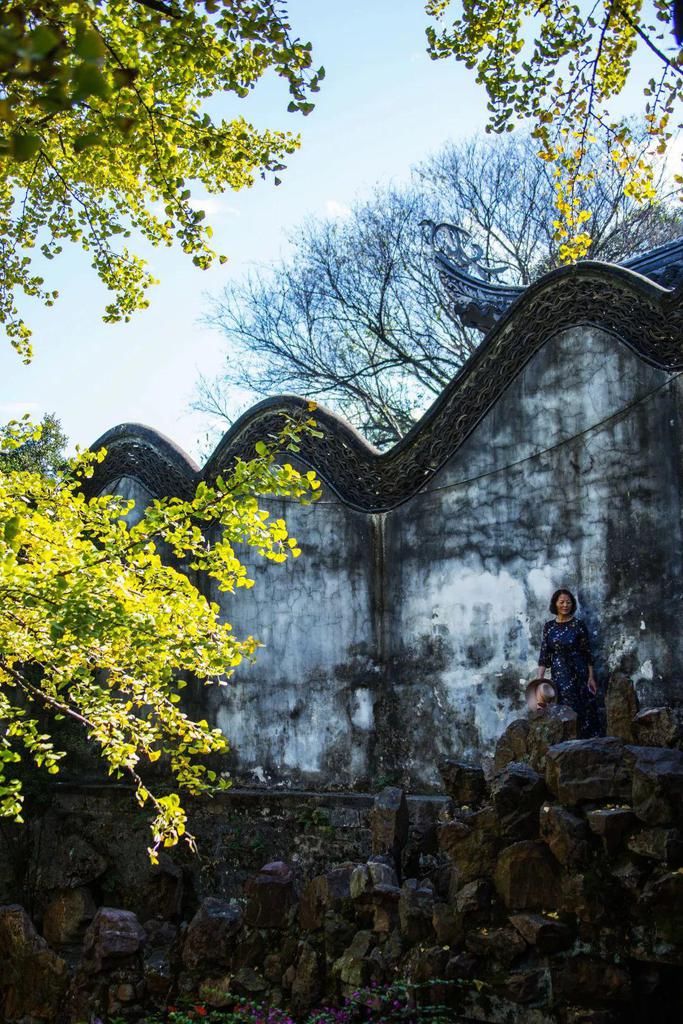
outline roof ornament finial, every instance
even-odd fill
[[[421,221],[420,226],[427,229],[428,241],[435,254],[439,254],[455,267],[475,278],[488,282],[499,279],[509,269],[504,265],[495,265],[485,256],[482,246],[473,240],[472,234],[461,226],[445,222],[437,222],[428,219]]]

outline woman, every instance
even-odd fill
[[[550,603],[550,611],[556,616],[544,624],[539,661],[538,679],[543,679],[547,668],[551,669],[552,681],[558,691],[558,701],[569,706],[576,712],[578,718],[577,727],[578,737],[585,738],[597,735],[601,732],[595,697],[597,689],[587,626],[574,615],[577,605],[575,597],[569,590],[562,588],[553,593]]]

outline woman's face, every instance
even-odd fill
[[[572,601],[570,596],[563,592],[557,599],[556,603],[557,611],[560,616],[570,616],[572,613]]]

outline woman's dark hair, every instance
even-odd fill
[[[549,608],[552,614],[557,614],[557,601],[561,595],[567,595],[571,601],[571,613],[573,614],[576,610],[577,606],[577,602],[572,592],[565,588],[560,588],[554,592],[551,598]]]

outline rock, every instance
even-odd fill
[[[631,801],[631,771],[633,759],[621,740],[613,737],[604,737],[566,742],[550,748],[548,752],[545,777],[547,786],[563,805],[573,806],[586,801],[621,803]]]
[[[371,969],[371,962],[368,956],[372,947],[373,937],[371,932],[361,930],[355,934],[351,943],[338,960],[333,965],[332,972],[338,976],[343,984],[357,988],[365,985],[369,981]]]
[[[110,969],[121,962],[141,955],[146,939],[146,935],[135,914],[130,911],[114,908],[102,907],[97,912],[86,932],[84,941],[83,952],[88,971],[98,973]]]
[[[579,921],[592,926],[604,923],[611,907],[618,903],[618,893],[615,889],[615,883],[611,876],[604,877],[602,872],[580,868],[575,874],[563,873],[561,880],[562,895],[559,908],[563,913],[575,915]]]
[[[527,946],[523,938],[515,929],[507,927],[491,928],[475,929],[467,932],[465,939],[465,945],[467,950],[477,956],[495,960],[501,967],[508,968],[512,963],[526,952]]]
[[[372,835],[372,854],[389,854],[393,856],[396,863],[400,863],[400,854],[408,839],[409,833],[409,816],[407,803],[404,791],[396,787],[387,787],[376,796],[370,816]]]
[[[220,976],[207,978],[201,981],[198,987],[197,992],[199,999],[201,1003],[213,1009],[222,1009],[230,1006],[234,1000],[235,994],[231,987],[233,976],[230,974]]]
[[[66,962],[49,949],[44,939],[38,935],[30,919],[22,907],[18,905],[0,906],[0,1019],[6,1024],[15,1022],[54,1021],[62,1008],[69,979]]]
[[[378,887],[385,889],[398,889],[398,880],[395,870],[390,866],[380,861],[370,861],[365,865],[359,865],[351,872],[349,888],[351,898],[355,900],[369,895]]]
[[[635,816],[630,808],[604,808],[589,811],[586,816],[589,827],[593,833],[601,838],[606,853],[611,856],[615,854],[621,846],[625,835],[633,828],[635,821]]]
[[[234,991],[239,994],[254,997],[261,995],[268,990],[268,984],[259,972],[250,967],[241,966],[232,976],[231,985]]]
[[[242,911],[236,904],[212,897],[203,900],[197,912],[188,927],[182,952],[182,960],[185,967],[191,970],[214,964],[227,965],[234,946],[233,940],[242,927],[243,921]]]
[[[631,998],[631,976],[625,968],[586,956],[571,956],[561,963],[553,963],[551,970],[553,996],[556,1006],[560,1007],[575,1004],[600,1007],[611,1002],[628,1002]]]
[[[541,838],[545,841],[554,857],[563,865],[569,867],[579,864],[586,860],[590,853],[589,832],[585,821],[564,808],[561,804],[543,804],[539,816],[539,829]]]
[[[457,912],[470,921],[485,923],[491,915],[493,896],[493,886],[489,880],[479,879],[465,885],[454,894],[452,901]]]
[[[88,843],[78,835],[68,835],[59,841],[59,845],[49,847],[39,865],[38,872],[38,885],[45,890],[61,890],[86,886],[101,877],[107,869],[107,861]]]
[[[539,810],[547,795],[546,787],[543,779],[528,765],[517,763],[511,763],[494,779],[491,788],[491,795],[499,823],[501,838],[509,842],[537,838],[539,829]]]
[[[434,910],[434,896],[431,888],[421,887],[416,880],[407,880],[401,890],[399,902],[399,917],[401,934],[409,944],[413,944],[427,940],[433,940],[434,936],[432,922]]]
[[[629,750],[636,756],[636,762],[633,772],[632,795],[633,808],[638,818],[650,825],[668,825],[683,820],[683,751],[676,749],[645,747],[633,747]]]
[[[639,856],[658,861],[672,867],[678,867],[683,861],[683,841],[680,832],[676,829],[653,828],[651,829],[643,830],[630,837],[627,843],[628,849]]]
[[[322,875],[311,880],[304,889],[299,908],[299,919],[301,927],[305,930],[316,930],[322,927],[325,914],[329,909],[337,908],[347,900],[351,899],[350,885],[352,874],[356,868],[355,864],[349,862],[338,866]]]
[[[530,723],[525,719],[517,719],[510,723],[497,742],[494,757],[494,773],[500,773],[509,763],[526,761],[527,755],[527,740],[530,729]]]
[[[294,877],[291,868],[283,862],[273,862],[264,866],[258,874],[247,879],[244,886],[247,901],[245,917],[248,924],[254,927],[283,929],[287,927],[290,911],[294,904]]]
[[[552,965],[551,972],[553,995],[556,1005],[578,1004],[603,1006],[610,1003],[628,1003],[631,998],[631,980],[629,972],[621,966],[585,956],[577,956]]]
[[[315,949],[308,943],[302,943],[300,954],[296,966],[296,972],[292,983],[291,990],[293,1005],[296,1010],[308,1010],[319,1000],[323,990],[323,976]]]
[[[633,949],[631,953],[641,959],[662,963],[683,964],[683,873],[679,870],[655,877],[649,881],[643,890],[638,901],[636,912],[638,919],[643,922],[640,938],[641,949]]]
[[[443,781],[446,794],[459,806],[478,806],[486,799],[486,782],[483,769],[480,767],[453,760],[445,760],[438,765],[438,769]]]
[[[538,914],[516,914],[509,917],[510,922],[528,944],[533,947],[542,955],[548,955],[569,948],[573,941],[573,932],[567,925],[555,919]]]
[[[438,902],[433,905],[432,927],[438,943],[442,945],[447,945],[452,948],[462,942],[465,932],[462,915],[448,904]]]
[[[529,721],[529,729],[526,741],[527,751],[526,757],[533,769],[544,774],[548,749],[552,746],[571,740],[575,740],[577,736],[577,715],[571,708],[565,705],[555,705],[542,712],[537,712],[531,715]]]
[[[373,932],[388,934],[398,926],[398,908],[400,897],[400,890],[397,886],[377,885],[373,890],[370,897],[370,903],[373,913]]]
[[[555,908],[561,895],[558,876],[558,865],[545,845],[540,842],[522,841],[504,849],[499,856],[494,878],[496,890],[507,908],[511,910],[549,910]]]
[[[142,897],[142,901],[144,913],[143,920],[157,918],[162,920],[175,921],[180,920],[182,913],[182,907],[184,892],[184,878],[182,869],[172,861],[170,857],[162,853],[159,857],[159,862],[151,868]]]
[[[341,957],[351,942],[357,927],[352,920],[348,920],[330,909],[325,916],[323,929],[325,954],[328,962],[332,962]]]
[[[480,877],[489,876],[493,873],[497,851],[500,845],[497,817],[493,808],[485,808],[465,818],[461,818],[440,825],[437,830],[439,849],[448,856],[454,867],[458,886]]]
[[[147,994],[158,1005],[165,1006],[174,978],[174,968],[178,959],[178,946],[180,931],[178,927],[170,922],[154,919],[143,924],[147,939],[144,951],[144,981]]]
[[[605,707],[607,722],[607,734],[611,737],[617,737],[627,743],[633,743],[635,738],[633,727],[633,720],[638,711],[638,700],[632,680],[622,673],[614,672],[610,678],[605,698]]]
[[[516,970],[507,975],[500,986],[502,995],[513,1002],[523,1004],[532,1003],[538,1003],[545,1000],[547,996],[547,974],[546,970]]]
[[[682,729],[680,715],[670,707],[659,707],[645,709],[636,715],[633,722],[633,730],[636,744],[646,746],[666,747],[675,745],[680,742]]]
[[[51,946],[57,947],[77,942],[82,939],[86,928],[95,915],[97,908],[90,890],[84,887],[64,890],[57,894],[47,907],[43,916],[43,933],[46,940]]]

